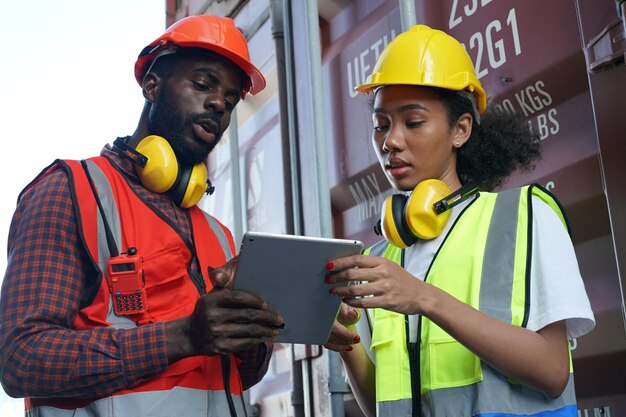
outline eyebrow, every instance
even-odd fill
[[[400,106],[398,110],[400,112],[404,112],[412,110],[418,110],[429,111],[429,109],[417,103],[411,103]],[[373,108],[373,113],[388,113],[385,109],[377,107],[379,108]]]
[[[220,79],[215,75],[211,69],[205,68],[200,68],[193,71],[206,76],[214,83],[217,84],[222,85]],[[243,92],[235,88],[230,88],[225,90],[225,95],[232,95],[240,97]]]

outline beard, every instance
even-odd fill
[[[192,166],[205,161],[210,152],[214,149],[221,139],[223,133],[220,128],[220,118],[214,114],[206,114],[194,113],[185,118],[180,112],[172,103],[167,89],[163,89],[160,94],[157,104],[152,104],[153,108],[149,115],[148,121],[150,130],[153,134],[161,136],[167,140],[172,148],[180,164],[186,166]],[[198,123],[208,118],[212,119],[218,127],[218,132],[215,133],[215,141],[208,143],[187,139],[185,135],[185,130],[189,130],[193,124]]]

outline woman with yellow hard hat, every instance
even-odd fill
[[[331,295],[342,297],[343,304],[325,348],[341,353],[356,400],[368,416],[468,417],[473,416],[577,416],[569,341],[590,331],[595,323],[578,266],[564,213],[555,197],[537,184],[493,192],[516,169],[530,169],[541,153],[538,139],[517,115],[487,110],[487,98],[464,47],[448,34],[419,24],[395,38],[382,53],[369,79],[356,91],[374,95],[372,142],[380,164],[392,186],[400,193],[389,196],[384,203],[379,228],[384,239],[359,255],[334,260],[328,264],[327,283],[347,282],[351,285],[331,288]]]

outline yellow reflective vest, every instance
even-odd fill
[[[570,355],[570,378],[566,388],[560,397],[552,399],[537,391],[512,381],[487,364],[425,316],[412,317],[381,309],[373,309],[367,312],[373,329],[371,342],[376,364],[376,388],[377,416],[382,417],[439,417],[576,416],[577,412]],[[537,196],[551,206],[568,228],[564,214],[555,197],[537,184],[498,193],[481,192],[468,205],[453,224],[430,265],[425,280],[474,308],[512,325],[524,327],[527,321],[530,302],[530,280],[532,245],[532,196]],[[382,241],[365,251],[366,254],[382,256],[404,266],[404,251],[386,242]]]

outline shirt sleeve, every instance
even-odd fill
[[[573,244],[567,231],[560,219],[551,207],[537,197],[533,197],[532,202],[533,211],[531,289],[529,319],[527,325],[528,330],[538,331],[549,324],[562,320],[566,320],[567,334],[570,340],[583,335],[592,330],[595,325],[595,320],[580,272]]]
[[[83,247],[79,234],[67,174],[60,169],[44,177],[23,194],[17,206],[9,231],[7,268],[0,295],[0,376],[5,392],[14,397],[56,397],[97,398],[135,385],[153,377],[167,368],[164,323],[157,323],[130,329],[99,328],[76,331],[72,325],[76,314],[99,285],[99,276]]]
[[[240,362],[238,367],[242,383],[243,389],[246,390],[259,382],[267,372],[273,349],[273,342],[266,342],[260,344],[258,347],[237,353],[236,355]]]

